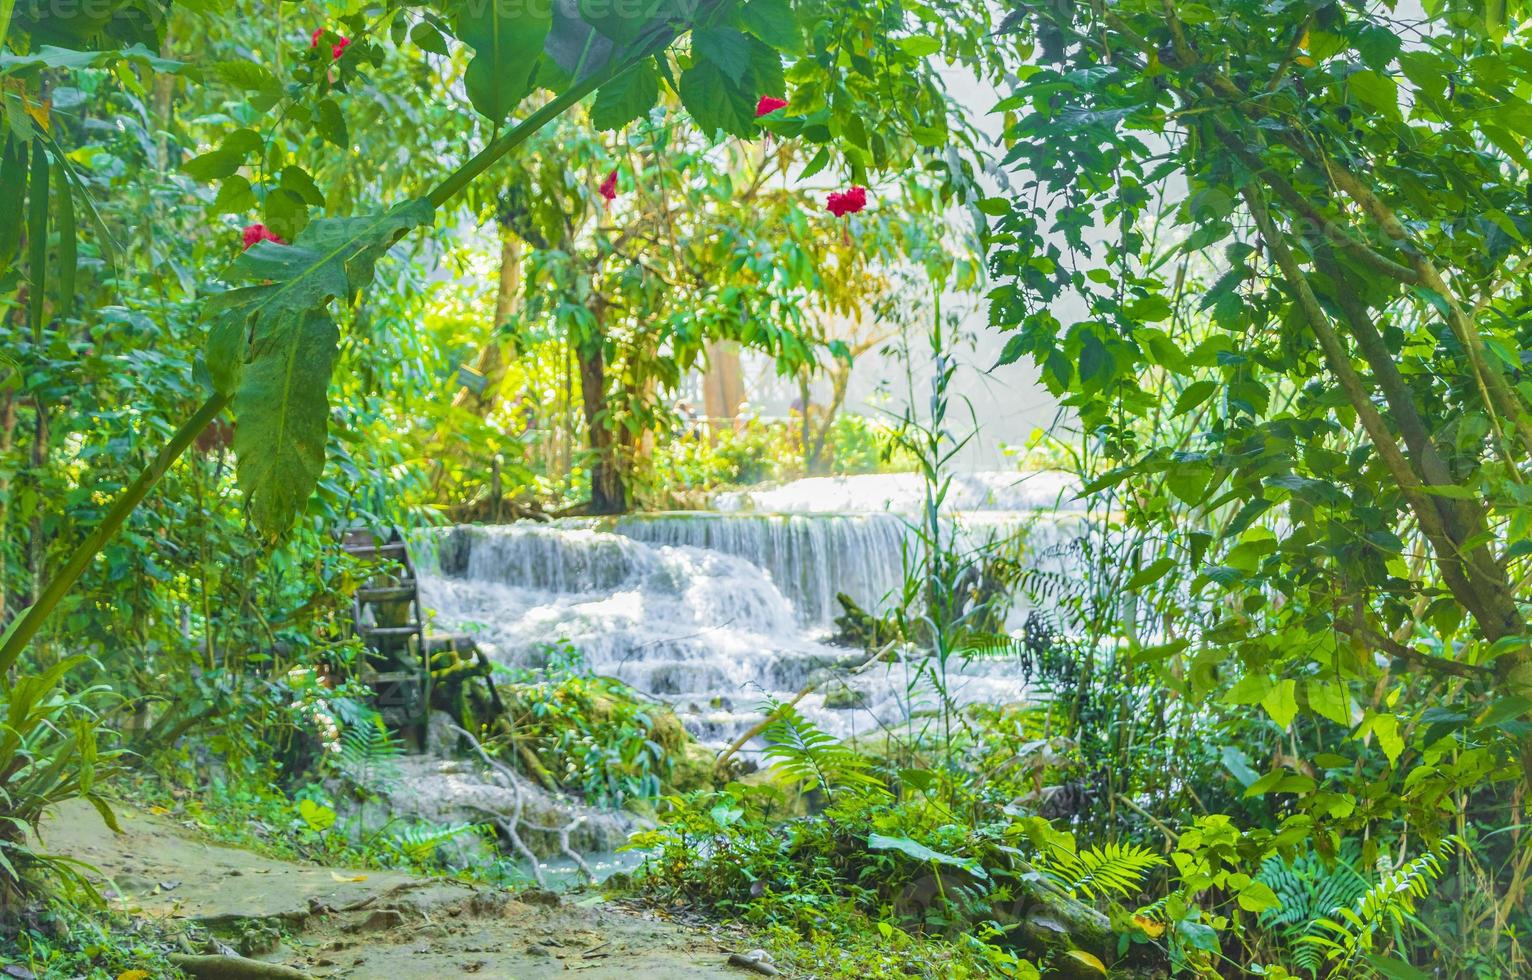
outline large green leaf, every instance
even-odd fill
[[[262,241],[243,253],[224,274],[229,280],[253,280],[261,283],[217,294],[207,304],[211,325],[206,347],[207,364],[216,392],[233,398],[237,475],[258,529],[273,537],[287,528],[312,491],[322,469],[328,411],[326,393],[339,333],[325,306],[331,298],[352,296],[372,281],[376,261],[408,230],[431,221],[432,209],[426,201],[416,199],[378,215],[319,219],[309,223],[290,246]]]
[[[475,50],[465,73],[464,83],[471,102],[478,111],[496,124],[502,123],[516,106],[530,93],[541,55],[552,24],[552,5],[547,3],[503,3],[496,0],[468,0],[459,7],[455,25],[459,38]]]
[[[713,27],[696,30],[692,36],[692,45],[694,53],[715,66],[734,83],[742,83],[750,67],[752,50],[749,37],[737,30],[727,27]]]
[[[327,389],[340,335],[331,317],[319,310],[304,314],[277,319],[264,337],[264,353],[255,357],[245,369],[232,406],[238,423],[234,436],[238,480],[246,490],[255,525],[272,536],[284,530],[303,507],[324,466],[328,416]]]
[[[41,68],[74,71],[90,68],[109,68],[121,60],[146,66],[158,72],[177,73],[186,67],[185,63],[160,57],[139,43],[119,50],[81,50],[45,44],[26,54],[16,54],[10,51],[0,52],[0,75],[10,75]]]
[[[695,10],[695,4],[669,0],[629,0],[623,3],[614,3],[609,0],[580,0],[579,6],[581,18],[620,47],[631,45],[655,26],[669,20],[681,17],[683,10]]]
[[[647,113],[657,102],[659,94],[659,77],[651,59],[646,61],[603,86],[598,93],[591,112],[591,124],[599,130],[613,130],[622,128]]]
[[[98,47],[107,48],[135,45],[159,46],[159,26],[164,17],[164,5],[147,0],[100,0],[60,3],[55,0],[20,0],[15,5],[7,41],[15,48],[17,36],[26,34],[34,47],[56,45],[68,48]]]
[[[28,173],[27,158],[28,144],[7,133],[3,150],[0,154],[0,213],[11,215],[21,215],[24,206]],[[9,267],[20,246],[22,222],[15,220],[0,221],[0,266]]]
[[[931,862],[959,868],[981,878],[988,878],[987,871],[974,860],[936,851],[918,842],[906,837],[892,837],[874,833],[868,836],[868,850],[896,850],[920,862]]]
[[[745,29],[774,48],[795,54],[801,47],[801,30],[789,0],[750,0],[740,9],[740,20]]]
[[[729,78],[713,61],[701,60],[684,71],[679,82],[679,93],[684,107],[703,131],[711,135],[720,130],[734,137],[749,138],[754,134],[754,101],[746,95],[740,84]]]

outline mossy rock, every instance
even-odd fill
[[[844,681],[839,681],[827,687],[824,697],[824,708],[834,710],[841,710],[854,709],[866,707],[867,701],[866,692],[853,687]]]

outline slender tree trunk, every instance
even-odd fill
[[[169,131],[171,123],[173,102],[177,76],[168,72],[157,72],[153,80],[153,106],[156,125],[155,141],[156,169],[163,174],[169,170]],[[160,53],[161,57],[172,58],[172,18],[167,18]]]
[[[627,510],[627,494],[620,456],[620,445],[608,408],[606,390],[606,371],[602,336],[598,334],[576,347],[588,444],[592,455],[590,512],[599,515],[621,514]]]
[[[801,440],[803,462],[806,474],[810,476],[820,476],[828,473],[834,461],[825,458],[825,451],[834,422],[844,404],[849,384],[851,365],[837,361],[835,366],[827,372],[831,383],[831,397],[816,425],[810,414],[811,397],[810,377],[807,369],[800,373],[799,386],[803,414]]]
[[[810,476],[815,466],[815,459],[809,410],[812,396],[810,366],[799,369],[798,380],[800,421],[800,452],[805,474]]]
[[[705,412],[708,417],[710,428],[714,433],[733,427],[735,419],[745,401],[745,395],[738,343],[715,341],[706,346],[707,366],[703,379]]]
[[[39,489],[39,504],[35,509],[30,525],[28,554],[29,590],[30,601],[35,603],[40,595],[44,578],[44,569],[46,545],[42,520],[41,495],[43,472],[48,462],[49,418],[46,406],[40,401],[36,401],[33,436],[30,458],[30,476]]]
[[[10,479],[5,474],[4,461],[13,448],[16,417],[14,391],[7,391],[0,400],[0,629],[7,623],[8,568],[5,542],[9,540],[8,531]]]
[[[493,321],[490,336],[482,346],[474,368],[485,380],[479,392],[463,386],[453,401],[455,406],[469,409],[484,418],[494,406],[509,365],[507,347],[511,345],[501,334],[501,330],[517,307],[522,282],[522,246],[520,241],[506,226],[500,225],[501,247],[500,266]]]

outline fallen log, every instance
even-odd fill
[[[179,969],[197,980],[315,980],[315,975],[283,965],[257,960],[235,955],[206,955],[170,954],[168,959]]]

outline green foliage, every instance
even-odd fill
[[[1352,907],[1368,890],[1367,879],[1354,867],[1360,856],[1360,847],[1353,841],[1347,841],[1333,860],[1327,861],[1312,851],[1302,851],[1290,859],[1277,855],[1270,856],[1262,864],[1256,878],[1272,890],[1281,905],[1260,913],[1261,924],[1277,930],[1295,966],[1317,975],[1323,962],[1323,950],[1309,938],[1322,935],[1322,921],[1333,918],[1338,909]]]
[[[402,863],[408,867],[430,866],[441,847],[460,837],[473,831],[473,826],[466,824],[443,826],[419,824],[395,832],[382,839],[382,846],[397,852]]]
[[[774,765],[774,772],[778,778],[797,785],[806,792],[822,789],[832,799],[835,790],[843,788],[859,792],[884,792],[882,781],[872,774],[868,761],[853,749],[819,729],[790,705],[768,702],[762,708],[771,721],[761,733],[766,743],[764,754]]]
[[[525,675],[499,688],[508,710],[513,745],[502,747],[507,763],[527,770],[532,778],[552,777],[560,788],[574,792],[593,805],[620,806],[630,802],[652,799],[675,786],[674,780],[693,778],[683,765],[691,739],[667,707],[644,699],[620,682],[590,674],[577,650],[553,647],[550,668],[535,675]]]
[[[261,241],[237,258],[226,274],[228,278],[262,283],[215,295],[208,304],[212,317],[206,360],[218,394],[231,398],[236,419],[234,447],[239,460],[239,473],[256,525],[271,537],[287,529],[317,483],[324,461],[329,410],[325,395],[340,335],[323,307],[332,297],[351,298],[371,283],[378,259],[406,232],[430,220],[431,208],[425,201],[414,201],[379,215],[364,218],[320,219],[309,223],[290,246]]]
[[[91,980],[113,980],[120,976],[137,976],[140,970],[151,976],[171,977],[178,974],[166,955],[177,951],[178,925],[154,921],[136,920],[87,900],[54,897],[46,904],[39,904],[27,910],[27,914],[0,934],[0,970],[16,977],[24,970],[38,977],[79,977]]]
[[[507,4],[492,2],[458,4],[454,29],[460,39],[475,50],[464,74],[464,85],[473,107],[498,127],[510,113],[532,90],[544,44],[552,25],[552,6],[542,4]]]
[[[336,746],[335,765],[348,777],[360,786],[377,787],[385,783],[396,783],[398,779],[396,762],[403,754],[403,744],[388,731],[380,717],[373,716],[345,727]]]
[[[109,694],[105,688],[93,688],[72,695],[63,685],[64,676],[81,665],[83,657],[62,660],[44,672],[0,682],[0,818],[0,919],[18,892],[34,884],[40,872],[58,873],[83,883],[68,856],[53,856],[37,850],[27,838],[36,831],[46,808],[81,796],[90,801],[109,825],[117,823],[107,802],[97,793],[97,780],[111,775],[119,767],[123,752],[115,747],[104,748],[98,743],[104,731],[98,710]]]
[[[966,828],[948,822],[951,814],[939,803],[936,778],[931,796],[898,801],[892,794],[842,791],[821,819],[779,820],[789,802],[777,784],[730,784],[721,790],[664,799],[659,828],[634,835],[632,845],[650,852],[635,881],[644,891],[667,901],[683,898],[740,919],[763,932],[784,960],[808,963],[816,949],[827,951],[815,968],[836,976],[899,976],[1035,976],[1028,957],[1011,947],[1004,931],[988,920],[1009,915],[1014,895],[1005,883],[1012,866],[998,827]]]
[[[1069,895],[1079,895],[1091,899],[1108,896],[1120,898],[1129,897],[1141,890],[1149,872],[1165,864],[1164,858],[1142,845],[1113,843],[1077,851],[1056,842],[1040,856],[1037,867]]]
[[[1407,922],[1414,921],[1418,903],[1431,894],[1433,885],[1443,873],[1443,862],[1457,850],[1461,843],[1456,837],[1448,837],[1432,849],[1396,868],[1383,871],[1378,881],[1351,904],[1337,907],[1317,923],[1326,933],[1311,934],[1307,941],[1321,948],[1337,972],[1343,974],[1354,967],[1357,961],[1385,948],[1387,941],[1379,942],[1379,932],[1397,938]]]

